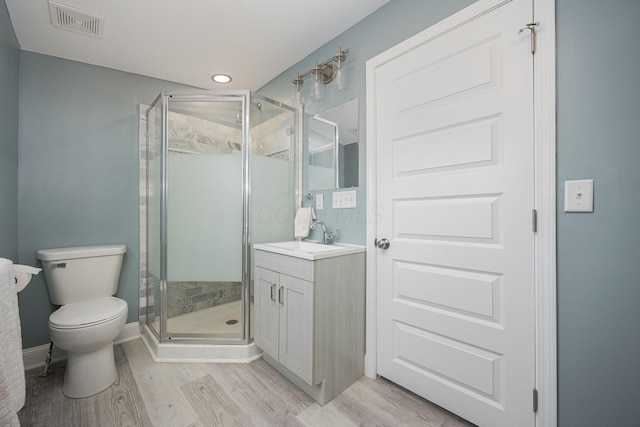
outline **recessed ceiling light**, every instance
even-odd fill
[[[214,82],[221,83],[229,83],[232,79],[229,75],[223,74],[213,74],[211,78]]]

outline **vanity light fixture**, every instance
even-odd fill
[[[212,80],[217,83],[222,83],[222,84],[231,82],[232,78],[228,75],[224,74],[215,74],[211,76],[211,78]]]
[[[349,48],[344,50],[340,47],[338,53],[320,64],[316,61],[316,66],[302,74],[298,73],[296,78],[292,82],[294,85],[293,102],[296,104],[302,104],[302,88],[305,78],[313,75],[314,79],[311,95],[313,99],[322,99],[324,90],[323,86],[334,81],[336,89],[341,90],[345,88],[345,82],[344,63],[346,60],[346,56],[349,52]]]

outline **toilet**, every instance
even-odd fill
[[[123,257],[127,249],[126,245],[103,245],[39,250],[36,257],[41,260],[50,297],[52,303],[62,306],[49,316],[49,332],[51,339],[57,347],[68,352],[68,356],[62,393],[71,398],[82,398],[96,394],[110,387],[116,379],[117,375],[113,350],[113,342],[123,329],[127,318],[128,310],[126,301],[113,297],[117,290]]]

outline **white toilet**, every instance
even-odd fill
[[[63,388],[63,392],[67,397],[76,398],[87,397],[98,393],[111,386],[117,377],[113,349],[113,341],[121,332],[126,322],[128,310],[126,301],[113,297],[117,290],[123,257],[127,249],[125,245],[104,245],[40,250],[36,254],[42,263],[47,285],[52,303],[62,306],[49,317],[49,333],[52,340],[57,347],[68,352],[68,357]]]

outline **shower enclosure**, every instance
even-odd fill
[[[295,109],[248,91],[162,92],[147,110],[146,203],[146,317],[145,334],[152,335],[157,343],[184,344],[184,351],[191,344],[221,344],[252,345],[252,303],[251,244],[256,243],[291,239],[293,235],[294,177],[294,155],[297,124]]]

